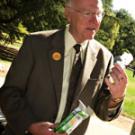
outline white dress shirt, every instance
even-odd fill
[[[74,59],[75,55],[75,53],[76,53],[74,48],[73,47],[76,43],[77,45],[77,43],[69,31],[69,26],[67,26],[65,30],[65,45],[64,60],[64,64],[63,79],[62,90],[60,102],[59,109],[57,115],[57,119],[56,117],[55,123],[59,123],[61,121],[65,108],[67,100],[68,90],[69,84],[69,80],[71,72]],[[86,50],[88,42],[88,40],[87,40],[82,43],[81,44],[81,55],[82,63],[83,63]]]

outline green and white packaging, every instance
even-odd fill
[[[69,134],[76,128],[77,128],[80,123],[84,120],[89,117],[88,109],[86,107],[79,99],[79,106],[72,111],[68,116],[68,117],[63,120],[58,126],[59,127],[57,127],[53,130],[58,133],[65,133]]]

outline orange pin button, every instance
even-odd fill
[[[52,55],[52,59],[56,61],[57,61],[61,60],[61,56],[62,58],[61,53],[57,52],[54,52]]]

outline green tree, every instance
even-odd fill
[[[119,33],[119,29],[120,27],[119,22],[117,18],[112,16],[107,16],[107,14],[104,18],[104,19],[102,23],[101,28],[97,34],[96,37],[98,41],[99,41],[104,45],[110,50],[112,50],[115,44],[116,39]]]
[[[35,31],[47,29],[58,28],[64,24],[65,20],[62,14],[63,10],[62,5],[63,7],[63,0],[58,0],[60,1],[54,0],[1,0],[0,3],[0,41],[1,45],[4,41],[8,42],[7,41],[12,43],[21,37],[29,32],[33,32]]]
[[[120,54],[124,51],[127,50],[131,52],[134,56],[135,59],[135,21],[127,11],[123,9],[122,9],[118,11],[117,14],[117,18],[118,18],[120,23],[120,27],[119,34],[115,43],[115,45],[113,49],[114,54],[116,55]]]
[[[7,60],[11,60],[16,56],[17,52],[16,50],[11,49],[7,47],[8,43],[14,45],[13,43],[14,43],[19,40],[21,40],[21,38],[30,32],[40,31],[42,30],[55,29],[64,26],[66,22],[63,16],[63,7],[64,1],[62,0],[56,1],[58,0],[1,0],[0,3],[0,58],[2,58]]]
[[[103,1],[103,5],[105,12],[105,14],[109,16],[113,16],[114,14],[113,10],[112,9],[112,4],[113,0],[101,0]]]
[[[118,35],[119,31],[119,26],[120,28],[119,21],[116,17],[116,15],[114,11],[112,9],[112,0],[103,0],[103,3],[105,15],[101,25],[101,27],[99,31],[96,36],[96,39],[102,43],[104,45],[110,50],[112,50],[114,45],[115,45],[115,41]]]

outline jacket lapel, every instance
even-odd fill
[[[80,95],[87,83],[89,79],[95,65],[97,60],[97,57],[96,59],[98,52],[98,48],[97,50],[93,41],[90,41],[88,45],[85,58],[84,67],[82,72],[81,77],[78,84],[74,99],[74,102],[73,102],[71,110],[75,107],[77,106],[78,102],[77,102]]]
[[[52,42],[52,47],[49,53],[49,59],[50,65],[52,76],[52,78],[53,82],[56,95],[58,105],[57,103],[58,106],[60,102],[61,91],[62,89],[63,76],[63,72],[64,60],[64,31],[65,30],[61,31],[55,34],[53,39]]]
[[[86,83],[90,77],[91,73],[92,72],[94,67],[97,60],[96,55],[97,57],[98,50],[95,49],[95,46],[94,41],[90,41],[87,49],[85,62],[82,76],[81,87],[81,89],[82,91]]]

